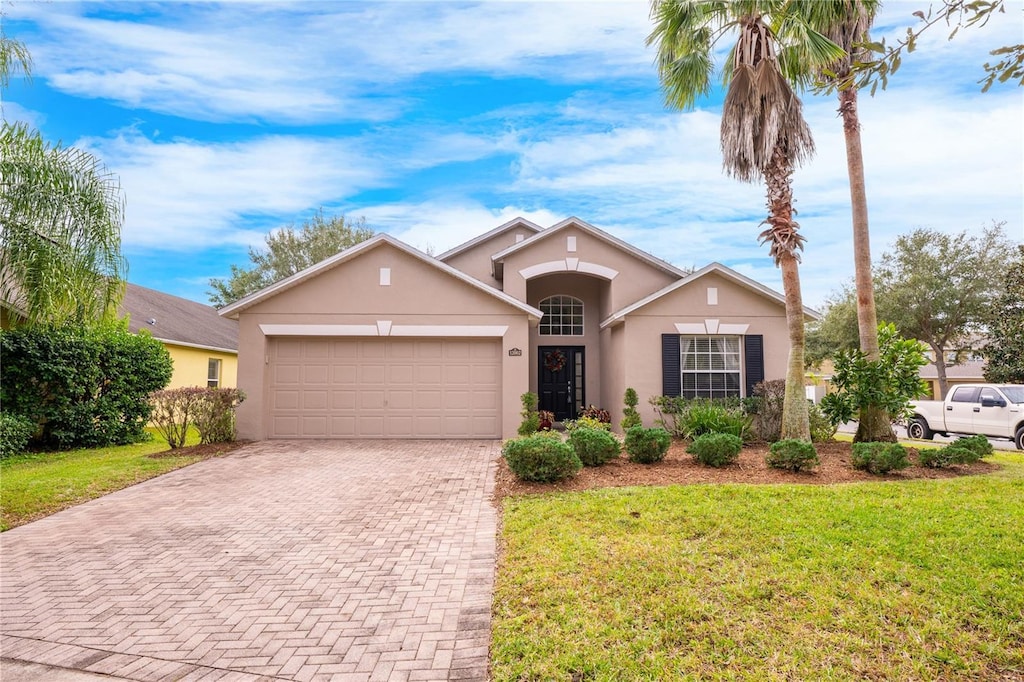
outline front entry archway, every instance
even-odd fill
[[[539,346],[538,351],[538,409],[553,412],[557,421],[577,419],[585,406],[585,346]]]

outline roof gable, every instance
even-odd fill
[[[475,246],[514,229],[526,229],[535,233],[543,231],[542,227],[532,222],[521,217],[517,217],[489,231],[451,249],[437,256],[437,259],[443,262],[459,254],[469,250]]]
[[[509,256],[519,252],[550,238],[571,227],[575,228],[617,248],[658,269],[675,277],[686,277],[686,272],[667,262],[637,248],[618,238],[575,217],[570,217],[518,243],[507,248],[492,256],[496,274],[501,272],[500,264]]]
[[[713,262],[673,283],[628,306],[614,313],[600,323],[601,329],[618,324],[628,315],[677,290],[692,284],[711,273],[715,273],[735,283],[784,307],[785,303],[784,295],[717,262]],[[806,317],[812,320],[821,319],[821,315],[816,311],[804,305],[803,311]]]
[[[543,315],[540,311],[429,256],[388,234],[378,235],[345,250],[308,268],[248,296],[220,310],[220,315],[237,319],[239,314],[249,308],[355,259],[384,245],[388,245],[424,264],[468,286],[520,311],[537,320]]]
[[[119,315],[129,315],[129,329],[133,334],[144,328],[155,338],[167,343],[233,352],[238,352],[238,325],[236,321],[221,317],[214,307],[129,283],[119,307]]]

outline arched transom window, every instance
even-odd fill
[[[540,301],[539,308],[544,314],[539,324],[539,334],[546,335],[582,336],[584,333],[583,302],[573,297],[564,295],[555,295]]]

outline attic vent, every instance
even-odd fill
[[[715,287],[707,287],[707,305],[718,305],[718,289]]]
[[[516,233],[515,238],[515,242],[518,243],[524,240],[526,236],[522,233]]]
[[[575,236],[568,236],[567,239],[567,252],[576,252],[577,248],[577,240]]]
[[[145,321],[150,325],[155,325],[156,323],[156,319],[154,318],[149,318]]]

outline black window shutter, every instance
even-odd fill
[[[754,395],[754,386],[765,379],[764,368],[763,343],[763,335],[746,335],[744,338],[744,346],[745,368],[746,372],[745,379],[746,396],[750,396]]]
[[[678,334],[662,334],[663,396],[677,397],[681,395],[680,340]]]

